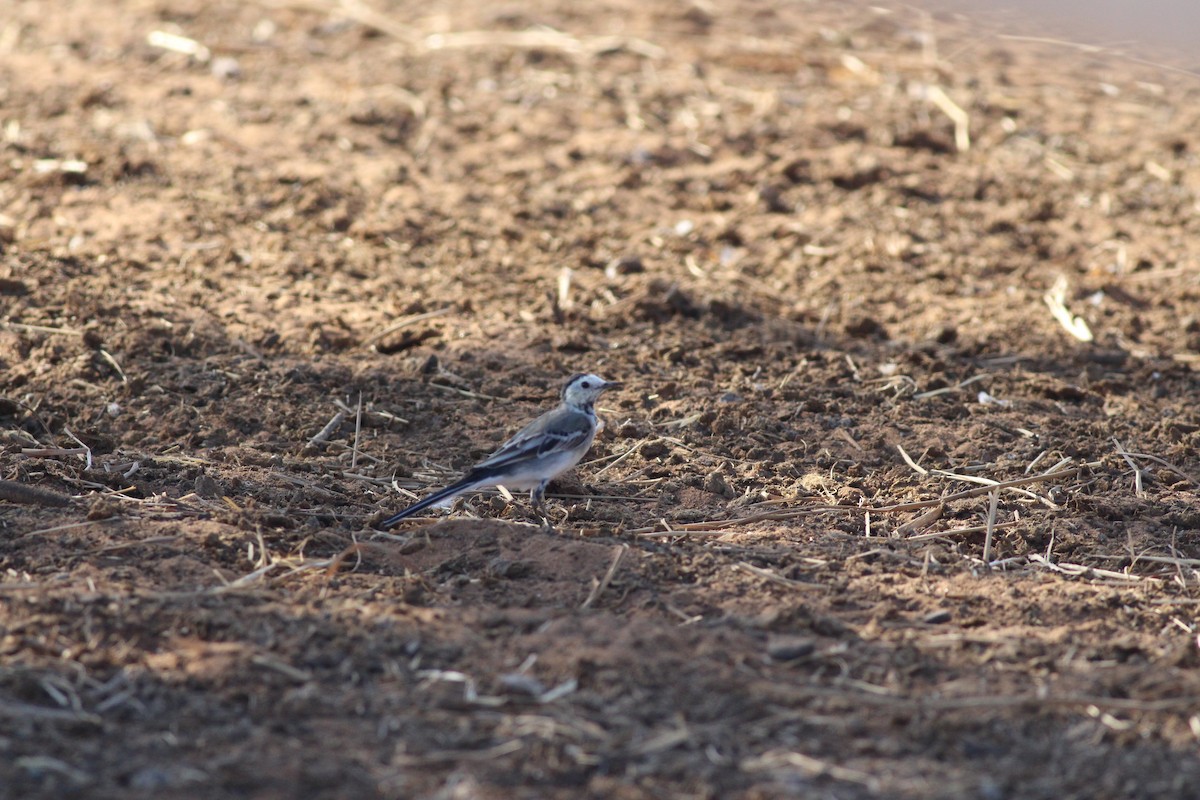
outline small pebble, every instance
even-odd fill
[[[545,686],[535,678],[527,675],[516,673],[512,673],[501,676],[500,681],[501,686],[506,693],[514,695],[521,695],[531,697],[538,697],[545,693]]]
[[[815,649],[815,643],[810,639],[793,636],[780,636],[769,639],[767,647],[767,654],[774,661],[787,661],[802,658],[812,654]]]
[[[211,63],[211,73],[216,77],[222,80],[229,81],[240,79],[242,73],[240,65],[237,59],[230,57],[216,57]]]

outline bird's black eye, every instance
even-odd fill
[[[591,384],[590,381],[583,381],[581,384],[581,388],[587,389],[591,388]]]

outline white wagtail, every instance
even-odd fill
[[[499,485],[509,489],[529,490],[533,508],[540,516],[545,488],[549,481],[575,466],[589,450],[598,427],[594,404],[601,392],[621,384],[607,381],[593,374],[578,373],[567,380],[561,392],[561,403],[526,426],[488,457],[471,468],[462,479],[434,493],[383,521],[379,528],[387,529],[399,521],[460,494]]]

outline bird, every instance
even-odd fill
[[[531,504],[548,528],[551,524],[541,512],[545,489],[549,481],[575,466],[589,450],[598,428],[594,404],[603,391],[622,385],[590,373],[575,373],[563,385],[560,404],[529,423],[486,458],[473,466],[461,479],[433,493],[381,522],[379,527],[384,530],[425,509],[465,493],[495,486],[530,491]]]

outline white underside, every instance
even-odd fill
[[[511,491],[528,491],[535,488],[544,481],[552,479],[572,468],[582,458],[583,452],[574,453],[566,452],[535,460],[523,469],[517,470],[500,480],[477,487],[502,485]]]
[[[430,508],[445,508],[450,506],[455,498],[462,494],[498,486],[502,486],[512,493],[531,491],[544,481],[552,479],[574,467],[582,457],[585,451],[577,453],[563,453],[540,459],[527,465],[524,469],[517,470],[500,480],[481,481],[474,485],[463,489],[460,493],[435,504]]]

